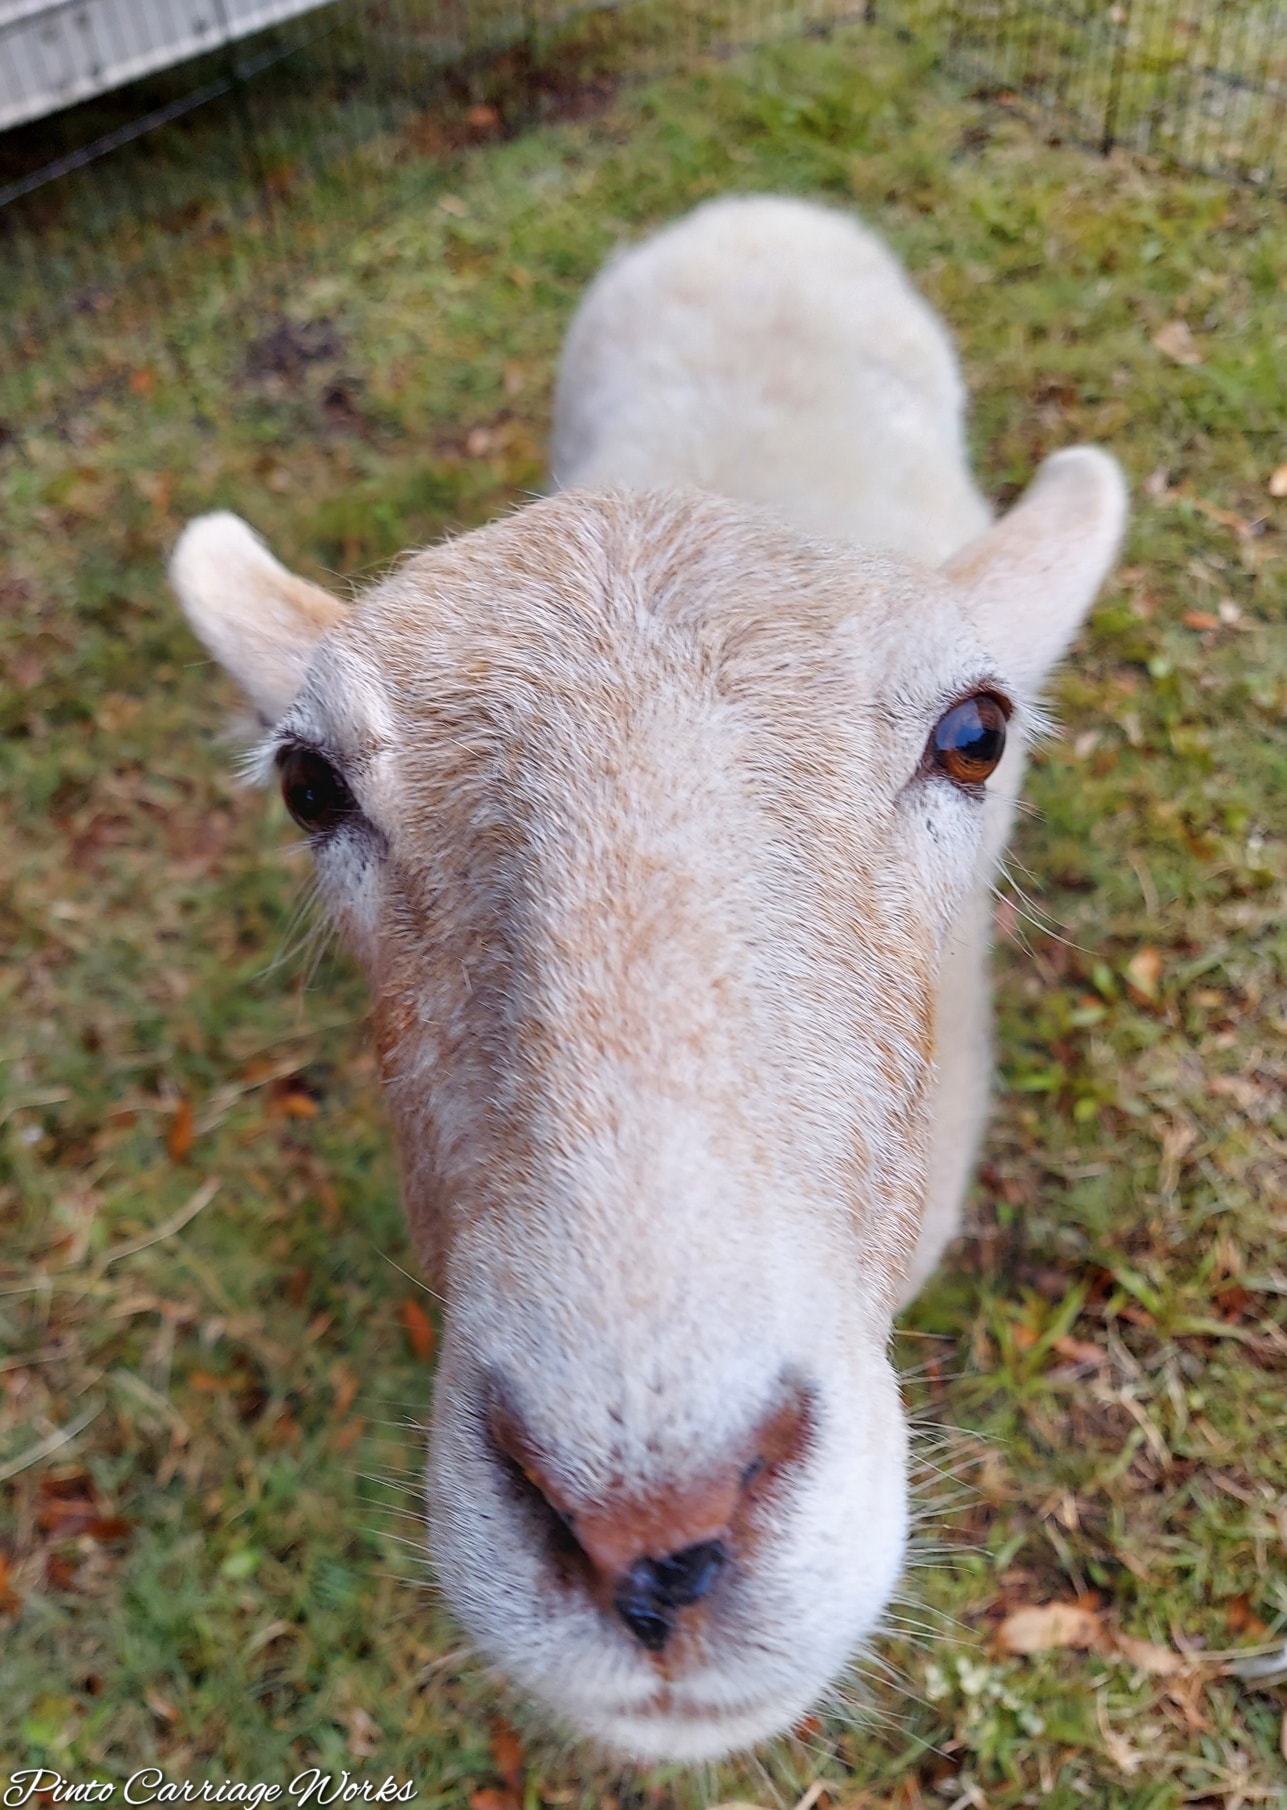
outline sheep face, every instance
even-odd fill
[[[194,525],[175,559],[174,579],[194,621],[273,723],[262,757],[313,843],[322,891],[366,973],[413,1236],[446,1305],[428,1468],[429,1541],[446,1597],[492,1659],[572,1726],[631,1756],[697,1759],[773,1734],[812,1704],[875,1624],[897,1581],[906,1530],[906,1434],[886,1343],[924,1198],[936,984],[946,931],[983,863],[990,794],[944,769],[934,734],[957,703],[983,697],[1018,738],[1026,702],[990,655],[950,582],[879,557],[823,550],[710,497],[566,494],[410,560],[346,611],[299,587],[231,517]]]

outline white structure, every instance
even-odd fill
[[[446,1597],[489,1656],[576,1730],[643,1759],[694,1760],[767,1738],[815,1704],[876,1626],[898,1582],[907,1530],[907,1432],[887,1348],[893,1320],[951,1236],[986,1107],[988,888],[1002,850],[1041,690],[1116,555],[1126,508],[1117,465],[1090,447],[1056,454],[1009,516],[993,524],[965,466],[962,387],[946,334],[880,243],[850,220],[797,202],[715,203],[618,260],[591,290],[568,340],[557,411],[555,473],[570,489],[407,560],[350,605],[287,573],[236,517],[203,517],[179,541],[171,576],[190,621],[269,726],[260,761],[312,842],[322,893],[365,970],[414,1243],[446,1306],[428,1469],[430,1543]]]
[[[0,130],[33,120],[318,8],[325,0],[0,0]]]

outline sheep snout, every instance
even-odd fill
[[[812,1415],[811,1392],[792,1385],[739,1445],[693,1478],[643,1485],[616,1478],[610,1488],[589,1499],[566,1481],[573,1465],[541,1449],[500,1384],[490,1381],[485,1424],[486,1440],[506,1479],[512,1497],[567,1589],[586,1592],[606,1616],[622,1623],[645,1653],[662,1656],[680,1627],[693,1633],[729,1578],[750,1557],[758,1509],[789,1480],[809,1449]]]

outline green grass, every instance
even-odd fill
[[[173,1776],[285,1779],[311,1763],[416,1779],[424,1807],[791,1801],[818,1777],[844,1806],[1282,1805],[1284,1691],[1230,1676],[1223,1655],[1287,1636],[1287,851],[1287,507],[1266,486],[1287,455],[1287,220],[1265,199],[1051,146],[942,81],[918,49],[858,31],[776,50],[628,95],[593,117],[432,161],[387,140],[331,222],[320,205],[270,264],[252,223],[217,265],[198,241],[178,249],[172,281],[186,298],[165,335],[129,299],[101,322],[77,390],[52,350],[31,376],[57,423],[0,448],[3,766],[0,794],[5,1176],[0,1191],[0,1775],[25,1762],[117,1779],[155,1758]],[[1128,468],[1137,507],[1120,579],[1102,601],[1057,690],[1066,733],[1037,759],[1015,867],[1036,913],[999,939],[999,1096],[966,1241],[911,1315],[900,1348],[914,1412],[948,1432],[925,1498],[938,1563],[911,1573],[914,1629],[887,1639],[860,1706],[748,1765],[702,1776],[619,1775],[543,1736],[470,1661],[424,1585],[415,1543],[416,1475],[431,1378],[408,1329],[409,1265],[358,985],[340,956],[315,959],[296,913],[307,874],[278,803],[239,790],[222,733],[236,703],[176,617],[161,564],[184,518],[218,504],[240,510],[304,571],[366,573],[407,545],[486,519],[540,485],[553,357],[578,294],[610,246],[710,194],[770,187],[851,202],[886,232],[958,335],[973,392],[976,462],[990,492],[1006,502],[1049,449],[1082,438],[1112,445]],[[1008,1656],[996,1631],[1013,1608],[1078,1597],[1101,1633],[1091,1649]],[[1119,1635],[1184,1652],[1172,1677],[1130,1664]],[[1175,320],[1187,321],[1203,362],[1178,365],[1152,343]],[[518,1714],[527,1754],[520,1781],[495,1718]],[[91,1414],[48,1458],[23,1459]],[[354,234],[355,192],[374,223]]]

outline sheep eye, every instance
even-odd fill
[[[358,814],[358,805],[348,785],[332,764],[316,751],[300,747],[287,747],[279,751],[277,758],[283,799],[291,816],[300,827],[311,835],[327,834],[344,821]]]
[[[1004,753],[1009,705],[991,692],[980,692],[957,703],[944,713],[931,734],[926,753],[926,766],[962,786],[978,786],[988,779],[997,767]]]

